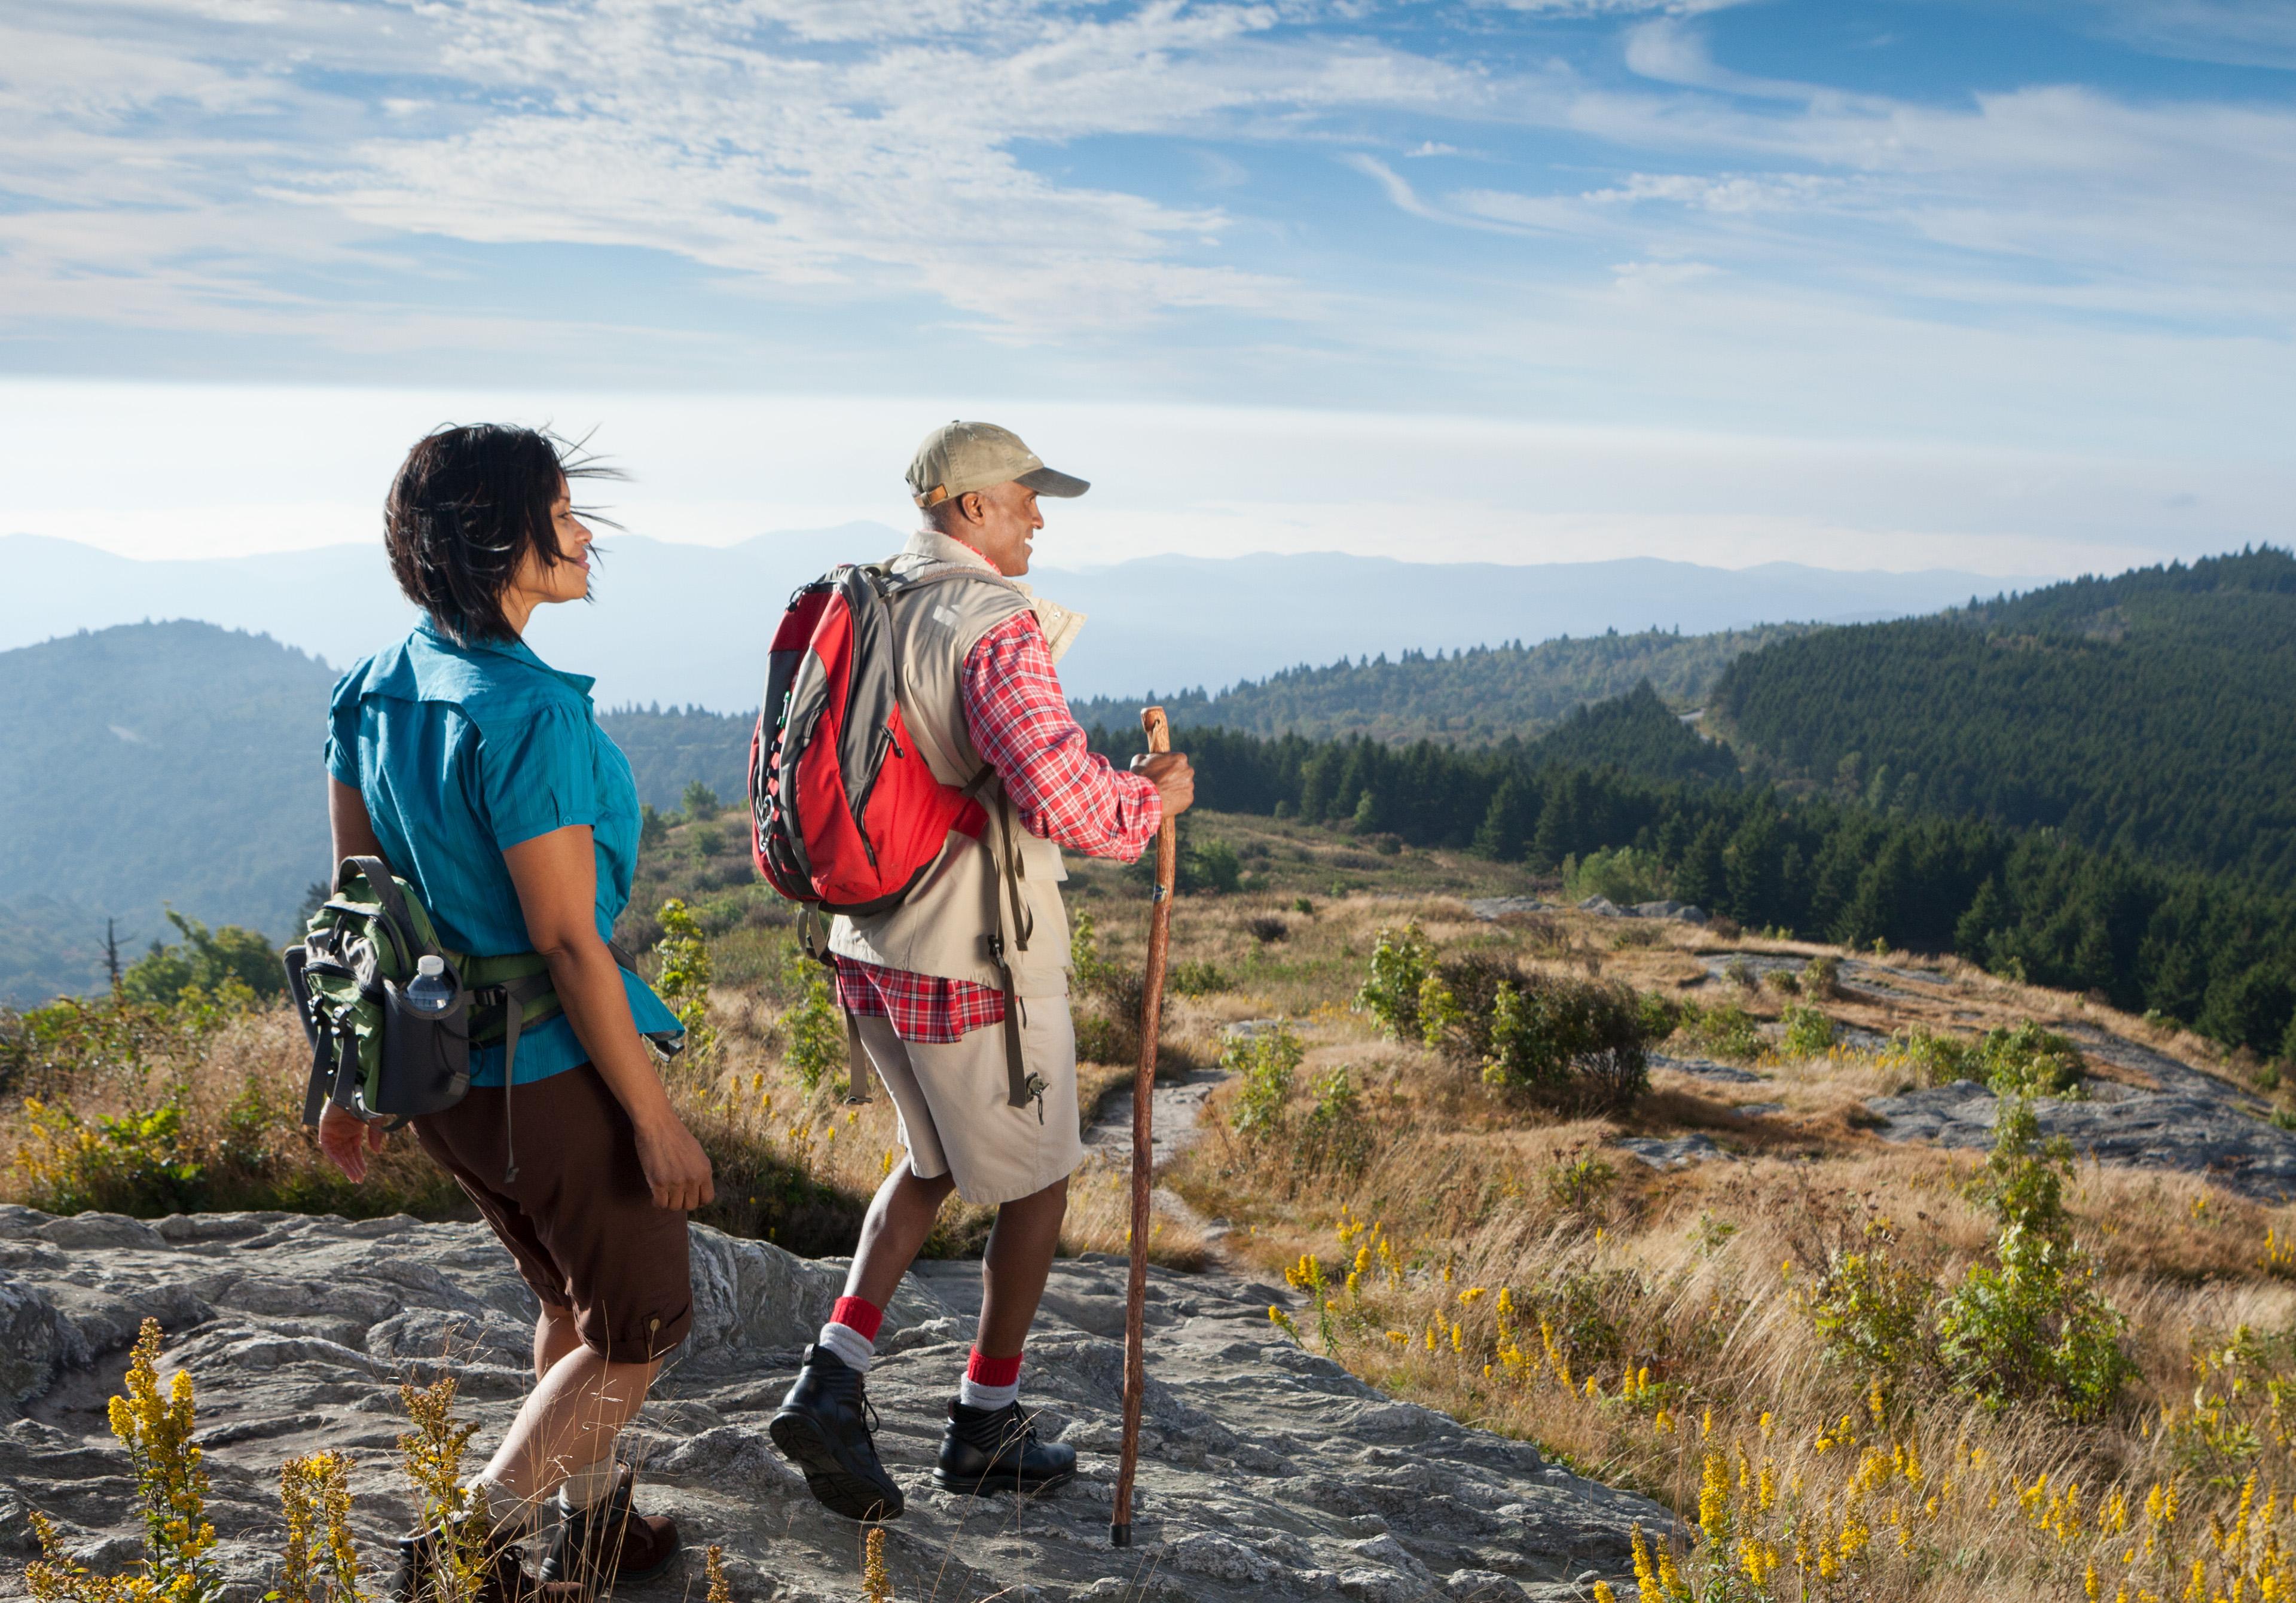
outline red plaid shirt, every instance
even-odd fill
[[[1091,753],[1060,686],[1046,639],[1033,612],[1022,611],[983,635],[966,657],[960,683],[967,730],[984,759],[996,768],[1026,830],[1087,855],[1133,861],[1155,835],[1161,822],[1160,801],[1152,783]],[[1004,1022],[1002,992],[978,983],[901,971],[840,956],[835,959],[840,1005],[857,1015],[886,1017],[903,1040],[939,1043],[955,1042],[972,1030]]]

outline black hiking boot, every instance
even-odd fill
[[[1023,1413],[1017,1401],[997,1410],[975,1409],[952,1401],[932,1481],[941,1490],[971,1494],[1011,1491],[1025,1494],[1045,1493],[1068,1483],[1075,1476],[1077,1457],[1074,1446],[1040,1442],[1030,1417]]]
[[[592,1598],[611,1591],[618,1581],[641,1584],[662,1574],[676,1559],[680,1542],[676,1525],[668,1517],[636,1514],[632,1509],[633,1469],[620,1465],[615,1487],[602,1501],[586,1509],[563,1511],[539,1571],[542,1583],[573,1583]]]
[[[816,1345],[806,1348],[802,1369],[769,1426],[771,1438],[783,1454],[800,1468],[815,1499],[832,1511],[857,1520],[879,1521],[898,1517],[906,1505],[902,1492],[882,1467],[872,1438],[878,1421],[865,1395],[863,1378],[831,1352]]]
[[[581,1603],[578,1587],[539,1584],[525,1576],[518,1541],[496,1533],[480,1533],[475,1520],[464,1520],[453,1526],[443,1525],[398,1538],[398,1567],[390,1596],[393,1603],[424,1603],[456,1594],[460,1590],[447,1573],[454,1561],[455,1543],[466,1538],[480,1544],[473,1558],[479,1571],[475,1603]]]

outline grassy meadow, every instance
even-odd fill
[[[2103,1169],[2010,1133],[1992,1155],[1885,1144],[1865,1100],[1962,1074],[2041,1096],[2131,1072],[2062,1055],[2065,1026],[2102,1027],[2253,1090],[2272,1081],[2194,1037],[1943,959],[1861,953],[1908,977],[1883,990],[1839,970],[1846,953],[1727,931],[1562,912],[1477,920],[1463,897],[1559,894],[1522,869],[1279,821],[1201,814],[1188,828],[1193,877],[1214,887],[1177,901],[1163,1060],[1234,1070],[1205,1108],[1203,1139],[1171,1165],[1152,1253],[1179,1268],[1215,1263],[1298,1288],[1274,1321],[1385,1390],[1539,1444],[1581,1472],[1645,1491],[1677,1513],[1641,1559],[1643,1599],[2276,1599],[2291,1597],[2284,1545],[2295,1540],[2296,1217],[2188,1176]],[[451,1216],[460,1199],[402,1136],[364,1189],[332,1178],[296,1125],[304,1048],[291,1018],[233,996],[176,1006],[91,1002],[0,1018],[0,1140],[6,1198],[49,1208],[277,1207]],[[625,932],[709,1039],[664,1073],[718,1168],[710,1223],[816,1254],[847,1250],[862,1203],[898,1154],[888,1103],[844,1104],[843,1039],[812,967],[795,958],[784,912],[752,881],[737,816],[673,820],[652,835]],[[1128,1079],[1147,898],[1137,870],[1074,861],[1070,901],[1078,920],[1085,1108]],[[1570,1081],[1488,1072],[1462,1040],[1529,1041],[1542,1026],[1526,998],[1611,997],[1624,1052],[1720,1061],[1761,1077],[1732,1082],[1654,1065],[1638,1095],[1566,1095]],[[1124,1174],[1096,1162],[1078,1179],[1065,1249],[1123,1250]],[[1719,1157],[1659,1170],[1617,1142],[1705,1137]],[[988,1217],[952,1203],[930,1250],[976,1253]],[[1390,983],[1384,1013],[1359,999],[1376,969]]]

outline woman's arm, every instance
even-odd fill
[[[715,1194],[709,1158],[676,1115],[635,1027],[619,966],[595,928],[595,861],[592,829],[569,825],[506,848],[504,857],[517,891],[533,949],[545,959],[559,1000],[592,1062],[633,1123],[640,1160],[658,1207],[693,1210],[711,1200]]]
[[[323,1106],[316,1134],[322,1150],[354,1184],[364,1180],[368,1153],[381,1151],[388,1137],[382,1124],[368,1125],[330,1100]],[[328,781],[328,809],[333,856],[325,879],[331,891],[340,863],[349,856],[382,855],[360,791],[330,776]]]

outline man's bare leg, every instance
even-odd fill
[[[1067,1200],[1069,1180],[1065,1177],[1037,1192],[1002,1205],[987,1244],[983,1262],[983,1297],[975,1345],[985,1354],[1002,1356],[1021,1353],[1036,1315],[1057,1247]]]
[[[919,1178],[905,1161],[882,1183],[866,1213],[845,1288],[846,1296],[862,1298],[881,1311],[890,1305],[901,1280],[931,1233],[940,1206],[954,1188],[954,1180],[947,1174],[931,1179]]]
[[[570,1475],[610,1457],[620,1429],[638,1412],[658,1370],[658,1362],[612,1362],[579,1343],[553,1362],[521,1406],[500,1447],[476,1479],[488,1489],[491,1513],[499,1522],[511,1511],[492,1504],[498,1499],[535,1508]],[[537,1331],[537,1363],[543,1355],[543,1339]]]

